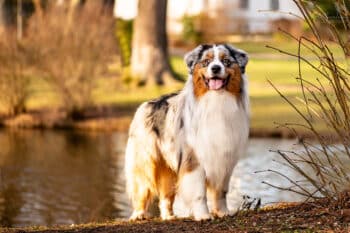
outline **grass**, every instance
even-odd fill
[[[299,91],[298,83],[296,79],[298,67],[298,63],[297,60],[286,60],[251,58],[247,67],[247,74],[249,82],[249,91],[251,103],[251,124],[252,128],[262,130],[271,129],[277,126],[275,122],[283,123],[286,122],[297,122],[301,120],[290,106],[285,104],[284,100],[281,98],[268,82],[267,80],[269,80],[277,86],[287,95],[293,99],[297,97],[301,97]],[[176,72],[186,75],[186,68],[182,61],[182,57],[173,57],[171,63]],[[307,65],[303,63],[302,67],[304,76],[307,77],[314,78],[319,75]]]
[[[251,55],[247,68],[247,72],[249,83],[249,88],[251,103],[251,125],[253,129],[264,130],[270,130],[276,127],[275,122],[297,122],[300,120],[294,110],[283,101],[267,81],[270,80],[285,94],[295,100],[300,94],[296,77],[298,73],[298,63],[296,59],[281,59],[278,57],[262,57],[258,54],[278,54],[265,47],[265,43],[277,47],[282,47],[286,50],[292,52],[296,52],[296,47],[295,43],[282,43],[246,42],[235,44],[236,46],[245,50]],[[140,88],[126,87],[122,85],[119,77],[106,77],[99,80],[94,91],[94,104],[99,105],[129,105],[136,106],[142,102],[156,97],[163,94],[176,91],[181,89],[183,84],[173,86],[164,88]],[[27,102],[28,109],[38,109],[48,107],[56,107],[60,105],[57,94],[44,80],[36,78],[33,82],[31,86],[33,93]],[[186,80],[187,70],[182,57],[174,56],[171,59],[171,64],[175,72]],[[313,78],[319,77],[317,73],[304,63],[302,67],[304,77]],[[340,55],[339,49],[334,45],[330,45],[336,55]]]
[[[292,40],[288,41],[284,40],[273,40],[275,41],[263,42],[265,41],[259,42],[247,42],[231,43],[233,44],[237,47],[244,50],[245,51],[249,54],[254,54],[259,55],[263,54],[268,55],[274,55],[276,56],[281,55],[276,52],[275,52],[270,48],[266,47],[268,46],[266,45],[277,48],[282,49],[287,52],[294,53],[298,52],[298,43]],[[339,57],[343,56],[341,48],[337,44],[333,43],[329,43],[329,47],[330,49],[333,53],[335,57]],[[312,56],[312,55],[311,51],[304,48],[301,49],[301,53],[305,56]],[[286,55],[281,58],[288,59]]]
[[[295,112],[287,105],[284,102],[267,82],[268,79],[278,86],[286,94],[292,97],[297,95],[298,90],[296,78],[297,72],[297,60],[281,60],[259,59],[251,58],[247,68],[247,72],[249,83],[249,87],[251,102],[251,111],[252,115],[251,122],[253,128],[262,129],[270,129],[276,126],[273,122],[279,122],[287,120],[294,121],[298,120]],[[182,88],[182,84],[170,87],[162,88],[132,88],[122,87],[118,78],[109,78],[101,78],[97,84],[94,93],[94,100],[96,105],[137,105],[142,102],[156,97],[163,94],[179,90]],[[60,104],[54,90],[43,80],[36,78],[31,87],[33,93],[27,103],[28,109],[36,109],[59,106]],[[171,57],[171,63],[176,73],[186,77],[187,69],[181,57]],[[313,77],[317,74],[309,68],[305,66],[305,74]]]
[[[296,103],[296,105],[302,112],[306,111],[305,105],[299,100],[303,97],[300,91],[300,86],[297,79],[299,65],[297,59],[287,59],[255,58],[253,54],[247,66],[247,75],[249,83],[249,92],[251,104],[251,128],[261,131],[271,130],[278,126],[276,123],[296,123],[301,122],[301,118],[278,94],[268,82],[269,80],[276,86],[291,100]],[[316,78],[320,78],[322,84],[326,87],[329,85],[325,80],[320,77],[320,74],[305,63],[301,63],[301,68],[303,77],[308,80],[316,80]],[[180,57],[172,57],[172,65],[177,72],[185,74],[186,72],[186,68]],[[326,131],[327,129],[324,124],[318,126],[321,130]],[[329,46],[337,52],[334,53],[340,55],[340,50],[336,50],[334,45]],[[318,66],[315,60],[312,65]],[[259,44],[254,44],[255,47],[259,47]],[[245,46],[253,46],[246,43]],[[292,46],[289,47],[292,53]]]
[[[298,62],[295,60],[273,60],[251,59],[250,64],[248,64],[247,70],[251,102],[251,124],[252,128],[264,130],[276,127],[275,122],[279,123],[290,122],[298,122],[300,119],[292,108],[288,105],[285,102],[277,93],[267,81],[269,80],[278,87],[285,94],[293,99],[300,96],[298,88],[298,83],[296,79],[298,66]],[[317,76],[317,73],[307,66],[303,64],[303,68],[305,77],[313,77]]]

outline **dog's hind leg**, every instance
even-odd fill
[[[156,179],[157,187],[159,198],[159,206],[161,217],[164,220],[169,220],[174,218],[173,213],[173,204],[176,192],[176,179],[177,181],[176,173],[167,165],[162,156],[159,156],[159,161],[157,162],[156,169]]]
[[[140,220],[149,218],[149,216],[147,210],[150,203],[152,199],[152,195],[150,190],[146,185],[141,183],[142,182],[135,182],[133,190],[133,194],[132,192],[131,197],[132,202],[133,212],[130,218],[130,220]]]
[[[129,220],[135,220],[144,219],[149,217],[147,210],[149,205],[152,200],[154,192],[154,189],[152,189],[153,175],[152,160],[150,156],[147,156],[140,146],[139,141],[136,141],[134,137],[130,137],[127,144],[125,162],[126,186],[127,192],[132,202],[133,212]]]
[[[164,220],[169,220],[174,218],[173,211],[173,204],[175,196],[175,191],[176,179],[173,179],[169,177],[164,177],[162,183],[163,183],[159,189],[159,206],[161,217]]]

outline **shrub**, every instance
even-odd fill
[[[93,102],[92,95],[92,91],[95,86],[97,78],[101,77],[107,69],[107,65],[115,51],[115,43],[113,33],[114,19],[108,10],[104,8],[101,1],[88,0],[84,5],[80,5],[66,9],[64,6],[59,6],[52,4],[48,6],[43,15],[37,14],[30,19],[27,34],[28,39],[33,43],[32,49],[32,53],[36,55],[35,60],[37,71],[48,79],[60,96],[64,107],[67,111],[68,115],[74,118],[79,117],[87,107],[91,106]]]
[[[116,31],[116,36],[118,40],[118,45],[120,49],[120,53],[122,61],[122,66],[126,67],[130,65],[131,57],[131,46],[133,30],[133,20],[131,20],[117,19],[116,26],[117,26]]]
[[[278,48],[273,49],[299,60],[299,74],[297,79],[300,86],[301,102],[303,107],[299,107],[294,100],[286,97],[279,89],[272,85],[281,96],[296,112],[302,118],[304,122],[282,124],[296,134],[304,149],[300,151],[277,151],[284,161],[286,166],[293,169],[305,179],[306,183],[295,181],[277,171],[273,171],[289,181],[292,184],[288,187],[278,187],[279,189],[292,191],[304,195],[309,198],[317,198],[321,196],[336,198],[340,192],[350,187],[350,86],[350,76],[348,59],[349,49],[346,40],[342,35],[349,35],[350,13],[344,2],[340,0],[335,1],[336,9],[339,9],[339,19],[342,23],[341,29],[335,25],[334,19],[330,20],[325,12],[321,9],[316,1],[294,0],[312,33],[312,40],[304,37],[297,38],[286,32],[284,32],[298,43],[298,51],[293,54]],[[318,77],[305,77],[301,68],[303,62],[317,72]],[[336,43],[342,52],[342,57],[335,57],[328,45],[330,43]],[[312,141],[299,136],[299,128],[307,130],[314,139]],[[331,41],[324,39],[320,33],[326,30],[330,37]],[[311,50],[312,57],[304,56],[300,51]],[[325,135],[320,123],[322,123],[331,137]]]
[[[0,42],[0,62],[1,66],[0,73],[0,103],[6,112],[9,116],[14,116],[19,114],[25,112],[25,103],[28,98],[30,94],[29,89],[30,77],[28,65],[28,59],[26,51],[24,42],[16,41],[15,33],[8,32],[4,33],[4,38]]]
[[[196,19],[198,22],[198,20],[200,16],[192,16],[184,15],[181,20],[183,26],[182,33],[182,38],[184,42],[195,44],[198,44],[202,42],[202,33],[198,30],[196,29],[195,25]]]

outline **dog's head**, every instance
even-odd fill
[[[204,44],[205,45],[200,45],[190,52],[185,55],[185,61],[192,77],[195,96],[199,97],[203,95],[208,91],[227,91],[236,96],[240,96],[242,85],[242,76],[245,72],[245,68],[248,62],[248,58],[246,53],[227,44],[214,45]]]

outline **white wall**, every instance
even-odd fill
[[[114,11],[114,16],[119,18],[126,19],[133,19],[137,14],[137,8],[138,0],[115,0]]]
[[[272,11],[270,7],[271,0],[249,0],[248,9],[246,10],[238,8],[238,9],[231,12],[232,19],[245,18],[247,21],[247,30],[251,33],[266,33],[271,31],[271,26],[270,21],[282,18],[293,19],[297,18],[291,15],[286,12],[291,12],[300,16],[301,16],[300,12],[297,7],[292,0],[279,0],[279,11]],[[229,1],[236,1],[238,6],[240,0],[226,0]]]
[[[294,19],[295,17],[285,12],[291,12],[300,16],[301,15],[298,9],[292,0],[279,0],[279,12],[272,12],[270,9],[270,0],[249,0],[249,8],[245,10],[239,8],[240,0],[168,0],[168,31],[175,34],[180,34],[182,30],[181,17],[186,14],[191,15],[196,15],[204,11],[211,17],[218,17],[218,23],[227,28],[228,32],[234,30],[236,25],[235,24],[236,20],[243,18],[247,21],[247,32],[254,33],[265,33],[271,31],[271,26],[270,24],[271,20],[282,18]],[[137,13],[137,4],[138,0],[116,0],[114,11],[115,16],[126,19],[130,19],[135,17]],[[226,22],[219,21],[223,10],[225,11]]]
[[[168,0],[167,15],[167,19],[168,19],[167,23],[168,25],[167,29],[172,33],[176,34],[180,34],[182,30],[182,25],[181,20],[182,16],[186,14],[191,15],[195,15],[199,14],[204,11],[205,5],[205,0]],[[114,7],[114,16],[119,18],[126,19],[130,19],[134,18],[137,14],[137,6],[138,0],[116,0]],[[211,1],[218,1],[216,0],[208,0]]]

